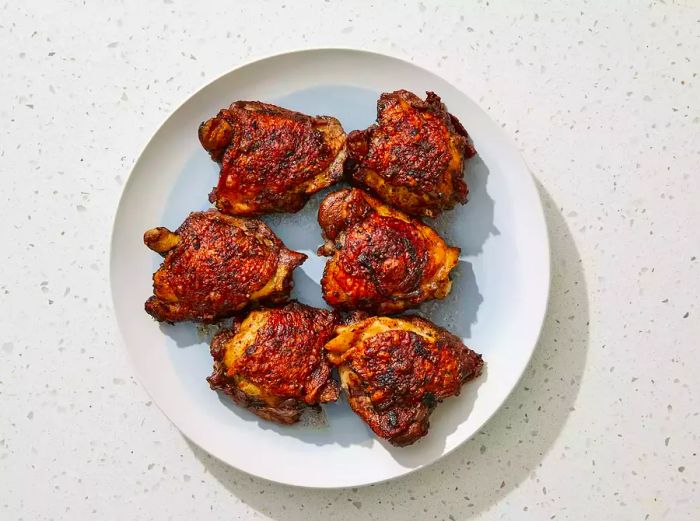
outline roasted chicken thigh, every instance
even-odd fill
[[[305,408],[336,400],[339,393],[338,385],[331,377],[331,367],[322,346],[333,336],[339,318],[333,311],[323,310],[292,302],[281,308],[264,309],[252,312],[243,320],[237,320],[231,329],[224,330],[215,336],[211,344],[211,352],[214,359],[214,370],[208,380],[212,389],[219,390],[230,396],[238,404],[265,419],[285,424],[297,422]]]
[[[161,226],[144,233],[144,241],[147,246],[165,257],[163,262],[153,277],[154,294],[145,304],[145,310],[158,321],[174,322],[187,320],[205,322],[213,322],[241,311],[253,304],[279,304],[287,301],[293,284],[292,273],[307,257],[303,254],[288,249],[263,221],[226,216],[214,210],[191,213],[174,233]]]
[[[238,101],[201,125],[198,132],[201,144],[221,166],[218,186],[210,193],[210,200],[222,212],[233,215],[256,215],[274,212],[295,212],[301,209],[312,194],[339,181],[343,174],[343,165],[346,155],[345,135],[339,120],[326,116],[313,117],[265,103],[249,101]]]
[[[321,203],[317,218],[326,241],[317,253],[333,257],[327,262],[321,282],[324,299],[335,308],[342,310],[363,310],[381,314],[395,313],[418,305],[426,300],[444,298],[451,289],[450,272],[458,262],[459,248],[449,246],[434,230],[420,221],[395,210],[359,189],[345,189],[330,194]]]
[[[338,335],[325,345],[331,362],[338,366],[342,386],[347,395],[350,406],[369,426],[377,435],[398,446],[409,445],[428,433],[430,412],[445,398],[459,394],[462,384],[480,375],[483,365],[482,357],[465,346],[458,337],[420,317],[409,315],[395,318],[385,317],[370,317],[336,329]]]
[[[448,113],[445,106],[436,94],[428,92],[425,102],[409,91],[401,90],[382,94],[377,104],[377,123],[362,131],[353,131],[348,136],[348,159],[346,163],[346,171],[352,183],[368,190],[384,201],[411,215],[433,217],[467,200],[468,191],[463,172],[464,162],[476,153],[469,141],[467,133],[456,117]]]

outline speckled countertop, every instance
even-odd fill
[[[0,8],[0,232],[2,239],[0,281],[0,519],[272,519],[276,520],[439,519],[578,519],[667,520],[700,519],[700,377],[700,77],[700,10],[694,0],[657,2],[511,2],[374,2],[333,1],[296,3],[224,2],[205,8],[198,2],[166,1],[5,2]],[[553,253],[551,308],[539,346],[523,381],[501,410],[476,437],[441,462],[398,481],[362,489],[311,491],[270,484],[226,467],[186,441],[148,399],[118,342],[108,290],[108,239],[121,186],[143,144],[166,115],[202,83],[251,58],[299,47],[348,46],[387,52],[431,68],[466,90],[515,139],[538,181],[550,229]]]

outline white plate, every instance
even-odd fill
[[[384,55],[352,50],[325,49],[294,52],[268,58],[235,69],[199,90],[170,116],[147,144],[125,185],[113,229],[111,260],[111,285],[118,324],[141,381],[159,407],[187,438],[226,463],[254,475],[290,485],[331,488],[363,485],[394,478],[434,462],[467,440],[494,414],[520,379],[535,347],[546,310],[549,282],[549,253],[546,226],[535,185],[518,151],[488,116],[469,97],[439,77],[412,64]],[[467,175],[471,201],[431,222],[451,243],[463,249],[452,292],[445,300],[424,305],[419,312],[464,338],[466,343],[482,354],[488,367],[483,376],[463,388],[462,396],[446,400],[432,415],[429,435],[411,447],[395,448],[375,438],[343,401],[326,407],[327,426],[279,426],[260,419],[210,390],[205,379],[210,373],[212,364],[205,337],[194,324],[158,325],[143,311],[143,303],[151,293],[151,275],[161,260],[142,245],[143,230],[160,225],[175,229],[190,211],[208,208],[207,194],[216,183],[218,169],[197,141],[198,124],[235,100],[261,100],[310,114],[326,114],[338,117],[347,131],[365,127],[374,122],[378,93],[405,88],[422,96],[426,90],[434,90],[469,131],[479,155],[469,163]],[[325,260],[314,255],[322,239],[315,219],[320,197],[318,193],[299,214],[264,218],[289,247],[310,255],[295,276],[294,297],[310,305],[324,306],[318,283]]]

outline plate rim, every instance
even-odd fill
[[[127,353],[130,365],[142,388],[159,410],[178,431],[190,442],[220,462],[248,475],[273,483],[302,489],[321,490],[339,490],[353,487],[357,488],[384,483],[404,477],[432,466],[452,453],[467,442],[501,410],[521,381],[539,344],[551,299],[551,256],[550,231],[535,178],[522,155],[521,150],[510,136],[506,134],[485,109],[468,95],[463,89],[422,63],[415,63],[404,58],[384,52],[350,47],[333,46],[331,47],[302,47],[287,51],[256,55],[240,63],[228,70],[202,83],[171,110],[164,117],[141,148],[121,187],[116,207],[112,218],[108,251],[109,279],[109,299],[112,309],[112,320],[118,332],[115,344],[119,344]],[[115,282],[115,271],[114,266],[115,250],[114,246],[117,225],[125,193],[144,154],[170,118],[208,86],[241,69],[259,62],[312,52],[347,52],[391,59],[423,70],[429,74],[437,77],[467,97],[493,122],[500,138],[516,151],[516,160],[528,175],[528,180],[526,184],[538,203],[533,210],[543,225],[544,233],[542,238],[544,250],[543,277],[546,291],[542,308],[537,315],[539,324],[536,338],[527,355],[527,362],[523,364],[517,377],[499,405],[486,417],[481,427],[433,460],[427,463],[415,466],[393,476],[364,482],[339,485],[308,485],[277,480],[251,472],[234,465],[211,452],[178,426],[152,395],[145,382],[145,378],[135,361],[133,355],[128,347],[117,316],[115,296],[113,289]]]

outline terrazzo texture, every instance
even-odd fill
[[[216,519],[333,520],[386,519],[593,519],[668,520],[700,519],[699,461],[700,439],[700,308],[700,171],[699,8],[697,2],[586,2],[564,8],[564,2],[421,2],[360,4],[348,0],[304,3],[222,2],[203,10],[193,2],[166,0],[162,2],[4,2],[0,8],[0,209],[2,242],[0,280],[0,404],[0,519]],[[394,54],[430,68],[467,91],[517,143],[537,179],[546,210],[553,251],[553,280],[550,309],[539,346],[524,379],[502,409],[473,439],[441,462],[397,481],[360,489],[316,492],[271,484],[230,469],[188,443],[148,399],[116,338],[108,287],[108,235],[122,184],[143,145],[167,114],[200,85],[250,58],[297,48],[321,46],[359,47]]]

